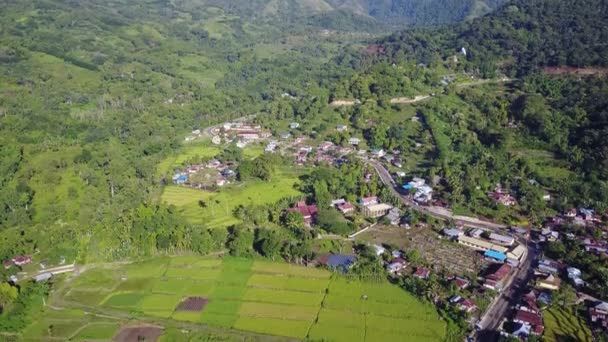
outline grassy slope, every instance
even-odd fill
[[[545,311],[544,316],[545,332],[544,336],[547,341],[593,341],[593,336],[588,325],[585,320],[585,318],[578,315],[572,308],[564,309],[557,307],[555,307]]]
[[[180,210],[192,223],[203,224],[210,227],[224,227],[241,222],[232,216],[232,212],[238,205],[256,205],[273,203],[285,197],[294,196],[302,194],[293,187],[298,181],[297,174],[292,170],[282,170],[274,176],[272,181],[268,182],[253,180],[238,184],[230,185],[221,189],[218,193],[175,186],[166,187],[161,198],[167,203],[177,206]],[[207,207],[202,209],[199,205],[199,200],[206,201]]]

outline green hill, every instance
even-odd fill
[[[491,72],[498,66],[507,72],[525,74],[532,72],[542,66],[561,66],[565,65],[577,67],[594,66],[608,66],[608,27],[606,23],[608,16],[608,7],[603,0],[585,0],[574,3],[569,1],[541,0],[530,1],[516,0],[489,15],[469,22],[433,29],[402,31],[383,41],[391,58],[407,57],[427,64],[457,54],[463,46],[467,51],[466,59],[460,56],[459,60],[465,68],[471,70],[480,69],[486,72]]]

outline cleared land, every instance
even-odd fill
[[[256,333],[302,339],[323,339],[335,341],[375,341],[410,336],[417,341],[434,341],[443,339],[446,324],[439,320],[433,307],[419,301],[399,288],[387,283],[365,283],[347,280],[324,270],[266,261],[226,257],[222,259],[197,257],[170,258],[154,259],[140,264],[124,266],[117,269],[89,270],[73,282],[73,286],[55,295],[58,300],[94,308],[120,310],[146,318],[159,318],[188,323],[198,323]],[[116,322],[99,321],[83,316],[64,326],[57,324],[52,336],[48,336],[48,319],[30,328],[33,336],[69,338],[75,336],[114,336],[121,325]],[[88,293],[98,288],[102,280],[110,284],[106,294],[83,302],[67,294],[77,292]]]
[[[176,186],[169,186],[164,189],[162,200],[169,204],[175,205],[192,223],[202,224],[211,228],[222,228],[241,222],[233,216],[234,209],[240,205],[254,205],[274,203],[285,197],[294,196],[301,194],[298,190],[294,189],[294,185],[299,182],[298,175],[293,169],[283,169],[277,171],[270,182],[265,182],[258,180],[253,180],[228,186],[216,192],[205,191]],[[203,201],[207,204],[204,208],[199,205],[199,201]]]

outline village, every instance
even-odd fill
[[[451,305],[466,314],[471,326],[482,329],[494,326],[502,335],[524,339],[531,335],[542,336],[545,330],[543,315],[545,310],[561,297],[565,285],[575,294],[577,303],[583,303],[587,309],[587,319],[594,328],[608,328],[608,304],[586,293],[585,275],[579,268],[548,257],[543,252],[547,244],[564,239],[581,244],[586,254],[605,255],[608,251],[608,245],[602,238],[562,231],[565,226],[601,228],[603,223],[602,216],[587,208],[573,209],[549,219],[543,227],[496,229],[458,225],[431,229],[423,222],[411,223],[408,207],[384,202],[376,196],[359,198],[355,204],[343,198],[333,200],[330,205],[347,218],[355,214],[366,217],[368,225],[347,238],[352,241],[362,241],[372,247],[392,279],[413,278],[423,282],[437,274],[450,295],[444,298],[433,298],[435,304]],[[413,206],[448,207],[434,191],[439,179],[432,179],[428,182],[422,177],[406,175],[401,169],[400,151],[368,150],[358,149],[364,139],[352,136],[341,145],[326,140],[316,144],[308,136],[296,136],[290,131],[281,132],[276,138],[259,126],[228,122],[213,131],[212,143],[232,142],[243,148],[253,143],[265,143],[264,153],[278,154],[292,159],[296,166],[332,165],[338,167],[351,155],[361,160],[381,163],[390,170],[394,179],[405,180],[402,185],[394,184],[401,195]],[[234,179],[234,165],[213,160],[205,165],[190,166],[174,177],[174,183],[200,187],[201,183],[192,176],[205,170],[214,170],[213,180],[216,186],[222,186]],[[318,257],[318,263],[345,272],[357,262],[357,253],[325,254]],[[318,208],[316,204],[299,201],[286,211],[300,213],[308,227],[314,227]],[[493,191],[487,193],[488,198],[505,207],[517,206],[518,199],[498,183]],[[503,305],[507,314],[496,322],[492,322],[490,310]],[[423,257],[408,259],[415,243]],[[403,236],[407,237],[401,250],[392,243]],[[348,132],[348,125],[336,125],[335,132]],[[294,122],[289,125],[291,130],[299,129],[300,123]],[[552,197],[546,192],[542,200],[549,201]],[[373,175],[369,173],[364,176],[368,182]]]

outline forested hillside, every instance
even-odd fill
[[[396,59],[414,59],[425,64],[434,65],[444,58],[458,54],[464,46],[468,55],[458,57],[462,70],[480,70],[484,73],[493,74],[497,67],[511,75],[530,73],[544,66],[572,66],[576,67],[597,66],[608,66],[608,4],[601,0],[563,1],[546,0],[532,1],[515,0],[490,15],[468,22],[436,29],[409,30],[400,32],[383,41],[390,57]]]

